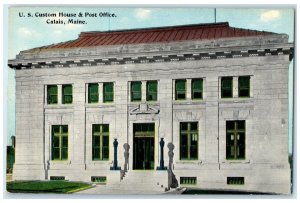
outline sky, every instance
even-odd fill
[[[177,8],[173,7],[167,8],[154,8],[148,7],[144,8],[122,7],[117,8],[88,6],[86,7],[35,7],[15,7],[8,7],[8,13],[7,24],[8,28],[7,33],[7,59],[14,59],[20,51],[32,48],[70,40],[76,39],[81,32],[86,31],[101,31],[125,29],[166,26],[202,23],[226,22],[229,22],[230,26],[235,27],[280,33],[285,33],[289,35],[289,42],[294,42],[294,10],[285,8],[284,9],[276,8],[247,8],[216,8],[216,20],[213,8],[189,7]],[[4,69],[4,94],[7,94],[5,105],[7,106],[5,114],[6,128],[7,144],[10,144],[10,136],[15,135],[15,109],[14,105],[15,97],[15,87],[14,70],[7,68]],[[47,24],[47,20],[57,20],[68,21],[68,17],[35,17],[35,14],[42,15],[46,13],[51,14],[55,14],[58,16],[59,12],[78,15],[81,12],[84,16],[87,12],[90,15],[108,12],[117,15],[113,18],[103,17],[80,17],[79,20],[85,20],[86,24],[81,25],[69,24]],[[293,91],[293,83],[292,79],[293,73],[293,64],[291,63],[289,71],[289,92]],[[292,119],[292,96],[290,93],[289,98],[289,121]],[[290,147],[292,142],[291,135],[292,122],[289,122],[289,143]],[[27,15],[29,12],[34,17],[20,17],[21,14]]]

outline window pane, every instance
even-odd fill
[[[68,125],[63,125],[62,128],[62,133],[66,134],[65,133],[67,134],[68,132]]]
[[[242,76],[244,77],[239,77],[239,97],[249,97],[250,95],[250,76]]]
[[[103,146],[102,153],[102,158],[104,159],[108,159],[109,153],[109,137],[107,136],[103,136],[103,143],[102,148]]]
[[[91,125],[93,126],[93,133],[96,132],[100,132],[100,125],[96,124]]]
[[[157,81],[150,81],[148,82],[147,83],[147,101],[157,101]]]
[[[63,147],[62,150],[62,160],[67,160],[68,158],[68,148]]]
[[[102,127],[102,132],[109,132],[109,125],[107,124],[103,124]]]
[[[52,141],[52,146],[55,147],[59,147],[59,136],[53,136]]]
[[[140,101],[141,99],[141,82],[131,82],[131,101]]]
[[[203,80],[201,79],[193,79],[192,82],[192,99],[202,99],[203,85]]]
[[[62,139],[62,147],[68,147],[68,136],[63,136]]]
[[[98,159],[99,161],[100,157],[100,147],[95,147],[97,148],[93,148],[93,153],[92,157],[93,155],[93,160],[97,160]]]
[[[60,133],[60,126],[58,125],[53,125],[52,127],[52,131],[54,134],[59,133]]]
[[[176,100],[185,99],[186,97],[186,80],[176,80],[175,83],[175,95],[176,93],[175,98]]]
[[[98,147],[100,147],[100,136],[94,136],[94,141],[93,146]]]
[[[103,86],[103,92],[104,90],[103,97],[104,97],[103,100],[105,102],[112,102],[113,100],[113,83],[104,83]]]
[[[180,137],[180,159],[187,159],[188,157],[188,151],[187,147],[188,149],[187,142],[187,134],[181,134]]]
[[[62,94],[63,94],[62,98],[62,102],[63,104],[67,104],[72,103],[72,85],[63,85],[62,88]]]
[[[245,133],[239,133],[237,136],[237,158],[245,158]]]
[[[221,97],[224,98],[231,98],[232,96],[232,88],[233,90],[232,83],[232,77],[225,77],[221,79]]]
[[[60,149],[58,148],[52,148],[52,160],[60,159]]]
[[[57,85],[48,85],[47,88],[47,103],[50,104],[57,104]]]
[[[188,123],[184,122],[180,123],[180,130],[182,131],[186,131],[188,129],[187,125],[188,127]]]
[[[190,127],[191,125],[190,129],[193,131],[197,131],[198,127],[198,122],[192,122],[191,124],[190,122]]]
[[[97,103],[99,99],[98,96],[99,98],[98,91],[98,84],[96,83],[94,84],[89,84],[88,93],[88,102],[91,103]]]

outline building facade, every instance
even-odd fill
[[[13,174],[14,180],[52,180],[59,179],[98,182],[113,187],[131,187],[137,190],[142,187],[162,191],[171,187],[194,187],[208,189],[238,190],[289,194],[291,185],[290,180],[290,167],[288,161],[288,67],[293,54],[293,44],[288,42],[288,35],[229,27],[229,23],[216,23],[145,29],[81,33],[78,39],[70,41],[23,51],[13,60],[9,60],[9,67],[16,69],[16,157]]]

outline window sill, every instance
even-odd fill
[[[253,97],[245,98],[240,98],[236,97],[238,98],[221,98],[219,99],[219,103],[249,103],[253,102]]]
[[[73,104],[51,104],[53,105],[49,104],[47,104],[43,107],[46,109],[72,109],[74,108]]]
[[[203,163],[202,160],[181,160],[174,163],[179,164],[190,164],[199,165]]]
[[[50,163],[50,165],[70,165],[71,163],[71,161],[69,160],[51,160]]]
[[[246,159],[232,160],[229,159],[225,161],[222,161],[222,164],[250,164],[250,160],[248,159]]]
[[[206,100],[173,100],[173,104],[176,104],[174,105],[179,104],[193,105],[195,104],[206,104]]]
[[[108,160],[92,160],[87,163],[90,165],[111,165],[114,163],[112,161]]]
[[[109,107],[114,107],[115,105],[115,103],[113,102],[109,103],[89,103],[85,105],[87,108],[94,108]]]

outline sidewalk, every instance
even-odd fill
[[[137,190],[132,190],[131,188],[125,189],[127,190],[115,188],[106,186],[107,185],[96,185],[95,187],[85,190],[84,190],[73,194],[78,194],[83,195],[87,194],[102,195],[161,195],[168,194],[166,195],[172,194],[172,195],[176,194],[180,194],[184,191],[182,190],[172,190],[167,192],[155,191],[144,190],[141,188]]]

